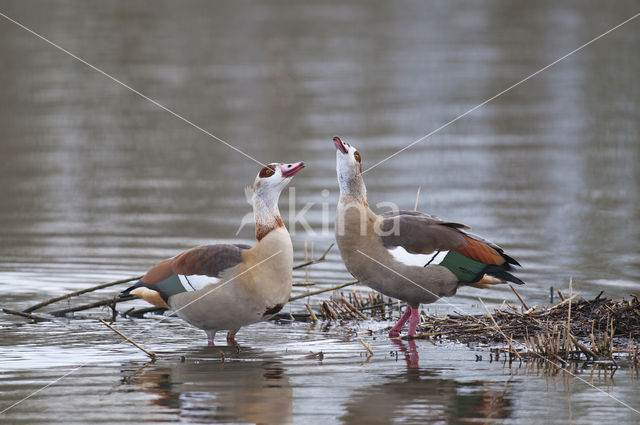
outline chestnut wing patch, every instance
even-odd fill
[[[504,253],[504,250],[499,246],[494,243],[469,232],[463,232],[467,245],[461,248],[454,249],[459,253],[477,261],[482,262],[486,264],[501,265],[506,263],[508,269],[512,269],[511,265],[520,266],[520,264],[515,259]]]

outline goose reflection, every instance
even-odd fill
[[[418,352],[414,341],[410,340],[405,343],[399,340],[392,340],[404,357],[408,368],[402,373],[387,377],[384,382],[373,386],[364,386],[354,392],[345,404],[345,414],[340,418],[343,424],[369,424],[373,425],[397,423],[430,423],[434,422],[453,423],[493,423],[496,419],[507,418],[511,401],[505,395],[509,388],[496,390],[493,384],[480,381],[463,382],[442,378],[442,370],[420,369],[418,363]]]
[[[171,413],[176,414],[182,419],[218,423],[235,423],[286,424],[292,423],[292,389],[284,369],[278,361],[264,358],[264,353],[258,352],[243,348],[240,355],[235,347],[206,347],[197,351],[191,352],[167,365],[153,364],[139,370],[131,376],[125,378],[126,382],[143,388],[158,397],[151,401],[153,405],[169,408]],[[225,358],[223,362],[221,352]]]

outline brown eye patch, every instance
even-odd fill
[[[272,165],[268,165],[261,169],[260,174],[259,172],[259,177],[264,178],[266,178],[272,176],[275,172],[275,167]]]
[[[355,151],[354,153],[354,157],[358,163],[361,163],[361,157],[358,151]]]

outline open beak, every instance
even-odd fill
[[[299,163],[287,164],[279,164],[283,177],[287,178],[292,177],[299,171],[305,167],[304,162],[297,162]]]
[[[343,154],[347,154],[349,152],[348,151],[344,144],[339,137],[334,137],[333,139],[336,149],[343,153]]]

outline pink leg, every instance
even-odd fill
[[[417,326],[420,318],[419,308],[413,309],[412,307],[411,312],[409,324],[409,330],[408,335],[411,336],[415,335]]]
[[[235,333],[228,332],[226,336],[226,340],[228,344],[232,345],[236,345],[235,337]]]
[[[412,308],[408,305],[407,305],[404,313],[400,319],[398,321],[392,328],[389,333],[389,337],[391,338],[395,338],[399,337],[402,330],[406,322],[409,318],[411,314]]]

